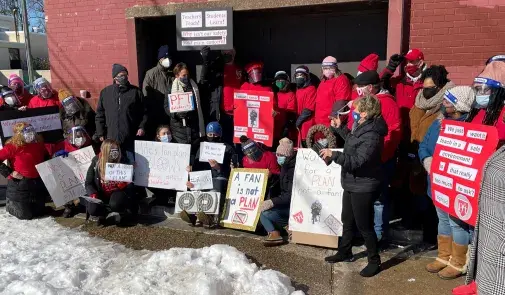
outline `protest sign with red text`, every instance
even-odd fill
[[[235,108],[234,113],[234,143],[240,143],[240,137],[244,135],[253,140],[264,144],[271,147],[273,143],[274,121],[272,114],[274,103],[274,96],[273,92],[261,91],[236,90],[234,94],[234,104]]]

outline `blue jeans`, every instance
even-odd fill
[[[471,239],[470,226],[464,222],[456,218],[451,216],[447,213],[437,207],[436,209],[438,217],[438,234],[446,236],[452,236],[453,240],[456,244],[463,245],[470,245]]]
[[[260,216],[260,221],[263,226],[268,233],[272,232],[276,230],[280,230],[284,227],[288,225],[289,215],[289,211],[290,211],[289,207],[287,208],[273,208],[269,210],[263,211]]]
[[[375,201],[374,206],[374,229],[376,233],[378,241],[382,240],[383,235],[387,234],[390,218],[390,204],[391,202],[390,197],[389,186],[394,175],[395,170],[396,166],[396,157],[394,157],[382,164],[383,180],[381,184],[381,195],[378,200]]]

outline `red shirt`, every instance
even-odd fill
[[[320,84],[317,90],[316,104],[315,117],[315,124],[322,124],[326,126],[330,126],[330,121],[328,117],[330,115],[334,102],[338,100],[350,100],[352,93],[352,87],[350,82],[348,78],[343,74],[335,78],[329,79],[323,79]]]
[[[316,108],[316,92],[317,94],[316,88],[312,85],[301,89],[297,89],[296,94],[296,98],[297,114],[300,115],[304,109],[309,109],[314,113]],[[308,132],[311,127],[315,124],[314,114],[309,118],[309,119],[303,122],[300,128],[301,140],[305,140]]]
[[[296,104],[296,99],[295,92],[291,91],[286,92],[278,92],[276,95],[276,102],[277,106],[275,109],[279,112],[275,118],[275,129],[274,133],[276,137],[280,135],[285,124],[288,118],[288,113],[297,113]]]
[[[9,160],[11,168],[15,171],[19,173],[24,177],[29,178],[38,178],[39,174],[35,166],[45,161],[45,160],[48,155],[48,151],[43,143],[30,143],[23,146],[17,147],[12,144],[6,144],[0,151],[0,161]]]
[[[240,90],[244,90],[261,91],[265,91],[272,92],[272,91],[271,87],[262,85],[260,81],[260,83],[253,84],[249,82],[244,82],[240,88]]]
[[[268,151],[264,151],[260,160],[257,162],[254,161],[245,156],[244,156],[242,161],[243,163],[243,167],[246,168],[263,169],[267,169],[269,170],[271,174],[280,174],[280,166],[278,165],[276,155],[272,152]]]
[[[233,64],[226,64],[224,67],[224,73],[223,94],[223,98],[221,101],[221,109],[225,111],[228,115],[233,115],[234,103],[234,91],[240,89],[242,82],[242,73],[240,68]]]
[[[55,106],[62,107],[61,103],[58,98],[58,95],[55,91],[53,95],[51,98],[44,99],[39,96],[38,95],[33,97],[30,101],[27,106],[29,108],[37,108]]]
[[[28,106],[29,103],[33,97],[33,95],[29,93],[29,92],[25,90],[22,95],[19,95],[18,97],[20,101],[21,106]]]

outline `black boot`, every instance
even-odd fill
[[[73,206],[69,205],[65,205],[64,208],[65,208],[63,213],[62,216],[64,218],[71,218],[73,214]]]
[[[367,266],[360,272],[360,275],[363,277],[372,277],[379,273],[381,269],[381,267],[380,263],[369,262]]]
[[[337,252],[335,255],[329,256],[325,258],[325,261],[329,263],[349,262],[353,262],[354,260],[354,256],[351,254],[346,255],[341,253],[342,252]]]

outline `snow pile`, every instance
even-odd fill
[[[304,292],[294,290],[288,277],[279,272],[271,270],[259,270],[256,265],[249,262],[243,253],[232,247],[225,245],[216,245],[200,249],[173,248],[169,250],[157,252],[131,250],[121,245],[90,237],[85,233],[63,228],[49,218],[31,221],[20,221],[10,216],[2,209],[0,213],[0,294],[42,294],[46,295],[67,294],[156,294],[175,295],[179,294],[224,295],[270,294],[275,295],[300,295]]]

